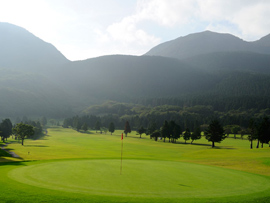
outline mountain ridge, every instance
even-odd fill
[[[11,68],[19,70],[21,69],[24,70],[36,71],[35,69],[38,67],[37,73],[41,70],[46,71],[46,69],[56,67],[62,64],[69,62],[69,60],[58,50],[51,44],[44,41],[23,28],[12,24],[0,22],[0,31],[1,35],[0,42],[0,68]]]
[[[254,42],[248,42],[241,39],[233,35],[224,33],[218,33],[210,31],[205,31],[203,32],[190,34],[186,36],[180,37],[170,41],[165,42],[154,47],[143,55],[154,55],[158,56],[171,57],[181,59],[183,59],[204,54],[214,53],[214,52],[247,51],[258,53],[270,54],[270,47],[260,45],[267,41],[268,43],[270,36],[266,36]]]

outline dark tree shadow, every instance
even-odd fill
[[[24,159],[20,158],[15,158],[22,161],[11,161],[2,157],[0,157],[0,166],[11,165],[16,165],[14,166],[19,165],[25,165],[25,164],[22,160]]]
[[[186,187],[192,187],[187,185],[182,184],[178,184],[179,186]]]
[[[188,145],[186,144],[192,145],[205,146],[213,146],[211,144],[207,144],[197,143],[193,143],[191,144],[190,142],[184,143],[186,142],[177,142],[172,144],[177,144]]]
[[[228,146],[215,146],[214,149],[227,149],[232,150],[236,149],[236,148]]]
[[[24,145],[24,147],[48,147],[50,146],[42,145]]]
[[[93,132],[89,132],[88,130],[87,132],[81,131],[77,131],[83,134],[95,134]],[[103,132],[102,134],[100,133],[98,134],[103,135]]]

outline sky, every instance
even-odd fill
[[[82,60],[95,57],[114,54],[137,55],[142,55],[158,44],[186,35],[207,30],[222,33],[229,33],[247,41],[255,41],[270,33],[270,0],[0,0],[0,22],[6,22],[17,25],[24,28],[43,40],[52,44],[70,60]]]

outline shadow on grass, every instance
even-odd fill
[[[36,135],[33,137],[29,139],[36,140],[48,140],[46,138],[51,136],[47,134],[46,134],[38,134],[40,135]]]
[[[0,149],[0,157],[12,157],[12,155],[8,153],[5,149]]]
[[[85,134],[97,134],[104,135],[100,133],[95,133],[87,131],[85,132],[79,131],[80,133]]]
[[[146,139],[148,138],[142,137],[140,138],[139,134],[138,136],[127,136],[129,137],[137,139]],[[125,139],[125,136],[124,137]]]
[[[0,166],[12,165],[15,166],[25,166],[26,164],[24,162],[20,161],[11,161],[0,157]]]
[[[24,145],[24,147],[48,147],[50,146],[42,145]]]
[[[189,143],[181,142],[177,142],[172,144],[178,144],[187,145],[191,145],[204,146],[213,146],[211,144],[207,144],[197,143],[191,143],[193,144]]]
[[[187,185],[182,184],[178,184],[179,186],[186,187],[192,187]]]
[[[228,146],[215,146],[214,149],[228,149],[232,150],[236,149],[236,148]]]

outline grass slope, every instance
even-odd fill
[[[270,173],[269,167],[270,155],[268,146],[263,149],[256,149],[250,150],[248,141],[230,138],[217,145],[217,149],[212,149],[207,141],[203,138],[192,145],[179,142],[178,144],[164,143],[160,141],[156,142],[145,136],[140,140],[134,132],[124,139],[123,172],[120,176],[120,165],[121,143],[120,137],[121,131],[117,131],[112,135],[96,134],[95,132],[79,133],[70,129],[50,128],[47,136],[40,140],[26,140],[25,147],[14,141],[8,148],[22,157],[24,161],[9,162],[15,158],[2,157],[0,168],[0,185],[6,186],[1,190],[0,202],[114,202],[252,202],[256,201],[263,202],[269,202],[270,183],[269,179]]]

